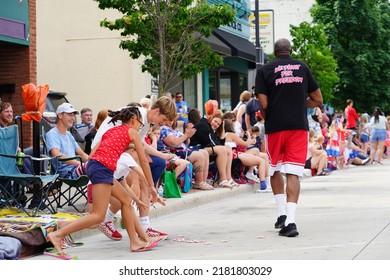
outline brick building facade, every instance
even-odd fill
[[[37,78],[37,66],[36,43],[36,0],[29,0],[28,3],[28,30],[26,30],[26,36],[29,44],[20,44],[13,42],[2,41],[0,37],[0,97],[3,101],[11,102],[14,112],[14,116],[20,116],[25,110],[22,94],[22,85],[30,83],[36,84]],[[32,124],[28,122],[23,122],[23,147],[32,146]],[[0,0],[0,2],[8,2],[4,0]]]

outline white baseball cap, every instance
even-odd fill
[[[56,114],[65,113],[75,113],[77,115],[80,113],[69,103],[64,103],[59,106],[58,107],[56,111]]]

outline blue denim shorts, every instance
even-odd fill
[[[366,134],[361,134],[360,139],[360,140],[362,143],[366,143],[369,142],[369,136]]]
[[[86,170],[88,177],[92,184],[101,184],[99,183],[109,184],[113,185],[114,172],[102,164],[98,161],[94,160],[92,160],[88,162]]]
[[[373,129],[371,133],[370,141],[373,142],[381,142],[386,140],[386,130],[384,129]]]
[[[180,150],[178,152],[177,150],[175,154],[179,157],[183,159],[185,159],[189,156],[190,156],[193,151],[191,150],[184,151]]]

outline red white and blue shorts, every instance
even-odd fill
[[[270,160],[270,175],[272,176],[275,172],[279,171],[285,174],[293,174],[302,177],[306,160],[308,145],[308,139],[309,135],[307,130],[287,130],[285,131],[280,131],[268,134],[265,135],[265,142],[266,150]]]

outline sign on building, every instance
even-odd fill
[[[274,36],[274,10],[259,10],[259,35],[260,45],[266,54],[273,54]],[[256,40],[255,31],[255,12],[253,11],[249,18],[249,21],[251,25],[250,40],[252,42],[255,44]]]

